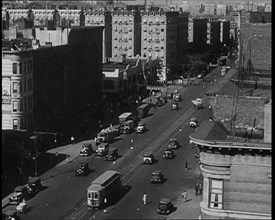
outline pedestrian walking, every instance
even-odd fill
[[[199,185],[199,195],[203,195],[202,194],[203,187],[201,183]]]
[[[185,189],[184,192],[182,194],[182,198],[185,203],[187,200],[187,191]]]
[[[72,145],[74,142],[74,138],[75,137],[71,136],[71,141]]]
[[[197,196],[199,193],[199,185],[200,184],[196,183],[195,188],[195,195]]]
[[[142,198],[142,200],[145,206],[147,203],[146,202],[147,198],[147,194],[145,192]]]
[[[185,169],[187,172],[188,168],[188,163],[186,161],[185,165]]]

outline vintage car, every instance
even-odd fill
[[[30,197],[30,193],[28,191],[27,186],[20,186],[16,187],[13,194],[9,199],[9,203],[11,204],[15,204],[15,205],[19,204],[22,200]]]
[[[179,106],[178,108],[178,102],[173,102],[171,106],[171,110],[178,110]]]
[[[92,154],[93,152],[92,144],[90,143],[84,143],[82,146],[82,150],[80,152],[80,156],[88,156]]]
[[[174,154],[172,149],[165,149],[163,154],[163,158],[166,159],[173,159],[174,158]]]
[[[78,176],[86,176],[90,173],[90,169],[88,163],[80,163],[79,167],[76,171],[75,175]]]
[[[170,199],[166,198],[162,198],[159,203],[159,205],[157,211],[160,214],[168,215],[169,214],[173,211],[173,204],[172,204]]]
[[[191,118],[189,124],[190,127],[197,127],[199,123],[198,122],[197,118]]]
[[[114,161],[118,158],[118,154],[117,149],[116,147],[111,147],[112,148],[109,148],[108,153],[105,157],[105,160],[108,161]]]
[[[160,170],[156,170],[152,172],[151,179],[151,183],[162,183],[163,181],[163,175],[161,171]]]
[[[107,154],[108,153],[109,145],[108,143],[100,143],[97,148],[96,153],[97,156],[103,156]]]
[[[41,178],[39,177],[32,177],[32,178],[28,180],[28,186],[31,191],[36,194],[42,189],[41,180]]]
[[[169,140],[168,149],[177,149],[179,147],[179,143],[177,139],[176,138],[172,138]]]
[[[144,133],[146,130],[146,124],[144,123],[139,123],[136,129],[136,133]]]
[[[167,93],[167,99],[173,99],[173,93]]]
[[[9,220],[13,219],[16,220],[20,220],[19,216],[18,215],[16,210],[14,209],[6,209],[8,210],[4,211],[4,214],[2,211],[2,220]]]
[[[144,153],[143,158],[143,164],[153,164],[154,160],[154,158],[153,154],[149,153]]]
[[[175,101],[179,102],[183,99],[182,98],[180,93],[174,94],[174,97],[173,97]]]

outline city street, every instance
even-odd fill
[[[117,147],[120,156],[115,163],[105,161],[93,155],[89,157],[79,157],[75,159],[70,163],[65,163],[47,172],[42,179],[42,183],[45,189],[37,194],[34,198],[28,201],[28,212],[20,215],[21,219],[85,219],[94,218],[98,219],[115,218],[130,218],[134,212],[137,218],[160,218],[156,211],[158,202],[161,197],[170,197],[177,208],[171,216],[176,215],[180,208],[185,207],[177,207],[182,192],[185,188],[192,199],[184,205],[187,205],[196,200],[197,211],[199,211],[199,200],[194,197],[194,185],[199,179],[198,159],[195,158],[193,152],[190,148],[188,138],[188,134],[195,130],[188,127],[188,122],[191,117],[197,117],[199,121],[208,120],[210,112],[208,108],[203,109],[198,111],[192,108],[191,100],[200,97],[206,102],[204,106],[208,107],[207,98],[204,94],[205,90],[200,86],[185,87],[181,92],[183,100],[180,102],[178,111],[171,111],[171,100],[165,105],[152,110],[154,114],[144,119],[148,129],[144,134],[135,134],[121,135],[111,146]],[[114,206],[107,208],[107,214],[100,211],[96,213],[89,210],[86,205],[86,189],[95,178],[108,169],[118,170],[122,173],[123,183],[128,186],[129,190]],[[167,161],[162,159],[162,153],[168,142],[170,137],[177,137],[182,147],[175,151],[176,156],[173,160]],[[162,169],[166,181],[160,185],[151,185],[150,181],[150,175],[153,169]],[[89,161],[89,166],[93,171],[86,177],[75,177],[75,171],[81,162]],[[157,160],[156,164],[145,166],[142,163],[142,154],[148,150],[153,152]],[[145,208],[142,204],[141,197],[145,190],[148,195],[150,202]],[[192,216],[187,217],[189,212],[182,214],[188,218],[196,218],[197,214],[191,209]],[[184,167],[187,160],[189,169],[187,172]],[[81,149],[80,144],[75,144],[76,148]],[[122,208],[127,204],[127,210]]]

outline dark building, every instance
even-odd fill
[[[207,40],[207,19],[205,18],[194,18],[193,23],[193,47],[192,47],[195,51],[200,52],[201,52],[205,51]]]
[[[34,61],[33,88],[33,114],[34,124],[39,128],[47,129],[51,131],[60,131],[61,127],[58,126],[65,126],[62,122],[61,118],[66,110],[65,108],[68,104],[68,99],[66,96],[68,87],[66,84],[65,78],[68,74],[68,57],[69,45],[61,45],[63,46],[49,47],[41,47],[34,51],[34,55],[33,57]]]
[[[187,52],[188,48],[188,26],[189,12],[181,12],[178,17],[178,29],[177,27],[178,34],[178,58],[180,64],[183,61],[184,57],[184,56]]]
[[[71,29],[68,39],[68,44],[70,45],[69,70],[68,74],[65,78],[65,81],[68,81],[68,94],[65,95],[65,99],[68,99],[68,105],[67,107],[69,111],[75,113],[76,115],[80,115],[87,110],[87,106],[92,107],[90,112],[93,118],[99,116],[96,114],[100,113],[99,107],[102,96],[102,37],[103,27],[76,27]]]

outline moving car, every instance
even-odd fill
[[[183,99],[182,98],[180,93],[178,93],[174,95],[174,100],[178,102],[179,102]]]
[[[144,133],[146,130],[146,124],[144,123],[139,123],[136,129],[136,133]]]
[[[163,175],[161,171],[160,170],[156,170],[152,172],[151,181],[151,183],[162,183],[163,181]]]
[[[166,214],[166,215],[170,214],[173,210],[173,204],[172,204],[170,199],[166,198],[162,198],[159,203],[159,205],[157,211],[160,214]]]
[[[109,148],[108,153],[105,157],[105,160],[108,161],[114,161],[118,158],[118,154],[117,149],[116,147],[111,147],[112,148]]]
[[[78,169],[77,168],[76,173],[75,175],[78,176],[87,176],[89,174],[90,170],[88,163],[80,163],[80,165]]]
[[[107,154],[108,153],[109,145],[108,143],[100,143],[96,151],[96,155],[99,156],[103,156]]]
[[[178,110],[178,102],[173,102],[171,106],[171,110]]]
[[[191,118],[189,124],[190,127],[197,127],[198,126],[198,122],[197,118]]]
[[[91,155],[93,151],[92,144],[90,143],[84,143],[82,146],[82,150],[80,152],[80,156],[87,156]]]
[[[177,149],[179,147],[179,143],[177,139],[175,138],[171,138],[169,141],[168,149]]]
[[[173,159],[174,158],[174,154],[172,149],[165,149],[163,154],[163,158],[166,159]]]
[[[153,164],[154,160],[154,158],[153,154],[149,153],[144,153],[143,158],[143,164]]]

